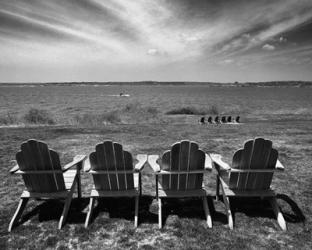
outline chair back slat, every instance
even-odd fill
[[[188,141],[182,141],[180,145],[180,150],[179,159],[180,157],[179,164],[179,170],[182,171],[189,170],[190,152],[190,142]],[[184,190],[186,189],[188,174],[179,174],[178,179],[178,190]]]
[[[180,143],[176,143],[178,144],[174,144],[171,149],[170,160],[171,165],[170,166],[170,170],[177,171],[179,170],[180,162]],[[171,174],[169,178],[170,180],[169,185],[169,189],[172,190],[178,190],[178,179],[179,175],[177,174]]]
[[[266,169],[267,167],[272,147],[272,142],[268,140],[265,140],[261,138],[255,140],[254,145],[251,161],[250,165],[250,169]],[[248,180],[246,183],[246,189],[261,189],[262,187],[263,179],[263,175],[266,173],[249,173],[248,176]]]
[[[125,166],[125,170],[132,170],[133,168],[133,159],[131,153],[127,151],[122,151],[124,152]],[[134,188],[134,181],[133,174],[125,174],[126,178],[127,190],[135,189]]]
[[[245,143],[244,148],[239,150],[234,154],[232,164],[232,168],[241,169],[269,169],[274,168],[276,163],[277,157],[277,151],[274,149],[272,149],[272,142],[268,140],[261,138],[256,138],[258,139],[248,141]],[[230,173],[229,186],[232,189],[246,190],[250,190],[269,189],[271,182],[273,173]]]
[[[202,151],[198,149],[198,145],[196,144],[191,144],[190,157],[190,161],[189,170],[200,170],[204,169],[205,161],[205,153]],[[190,190],[191,189],[198,189],[202,188],[203,178],[203,174],[189,174],[189,180],[188,185],[186,189]],[[194,147],[192,150],[192,146]]]
[[[103,144],[104,148],[106,163],[107,170],[115,170],[116,172],[115,174],[109,174],[109,177],[111,186],[111,190],[119,190],[119,186],[117,173],[116,164],[114,151],[113,142],[111,141],[105,141]]]
[[[161,164],[162,170],[170,171],[171,162],[170,161],[171,155],[171,151],[167,150],[169,151],[165,151],[162,157],[162,158]],[[161,178],[160,180],[164,189],[166,190],[170,188],[171,175],[161,175],[160,178]]]
[[[167,151],[163,154],[161,166],[162,170],[171,171],[180,171],[203,170],[205,162],[205,153],[198,149],[198,145],[196,143],[188,141],[182,141],[173,145],[170,151]],[[182,174],[176,173],[174,174],[162,175],[160,180],[162,185],[163,189],[168,190],[182,190],[180,191],[188,190],[197,189],[202,187],[203,175],[202,173],[198,173],[194,174],[186,173]]]
[[[33,140],[29,140],[21,145],[21,151],[16,154],[16,159],[19,166],[20,170],[24,171],[31,170],[35,170],[39,172],[43,170],[61,170],[60,160],[58,155],[54,150],[49,150],[47,146],[44,142]],[[31,192],[44,192],[48,193],[51,192],[64,191],[65,187],[64,178],[62,173],[44,173],[42,174],[27,174],[23,175],[23,177],[27,190]]]
[[[95,189],[100,190],[108,190],[112,191],[125,190],[130,190],[134,188],[134,182],[132,173],[119,173],[119,171],[129,170],[133,170],[133,162],[132,155],[128,152],[123,150],[122,145],[115,143],[111,141],[104,141],[103,143],[96,145],[96,150],[90,154],[91,169],[95,171],[99,170],[104,171],[110,171],[110,173],[104,174],[92,174],[94,182]],[[112,170],[115,173],[111,173]]]
[[[120,170],[124,171],[125,169],[124,153],[123,152],[122,145],[118,144],[119,143],[114,143],[113,145],[114,151],[114,155],[117,173],[118,190],[125,190],[127,189],[126,184],[126,178],[125,174],[118,174],[118,170]]]

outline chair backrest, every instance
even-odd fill
[[[104,141],[103,143],[97,144],[95,148],[95,152],[92,152],[89,157],[90,158],[91,170],[96,171],[114,171],[114,173],[92,174],[94,181],[95,189],[100,190],[109,190],[113,191],[124,190],[129,190],[134,189],[134,182],[133,173],[117,173],[121,171],[133,170],[133,162],[132,155],[128,152],[123,150],[122,145],[115,143],[111,141]]]
[[[161,170],[172,171],[183,171],[200,170],[204,170],[205,160],[205,153],[199,149],[198,145],[194,142],[186,141],[176,142],[172,147],[171,150],[164,152],[161,161]],[[187,173],[185,174],[175,174],[161,175],[160,182],[164,190],[189,190],[202,188],[203,175],[202,173],[196,174]]]
[[[257,138],[254,140],[250,140],[244,143],[244,148],[239,150],[234,154],[232,164],[232,168],[241,169],[274,169],[277,161],[278,155],[278,151],[272,148],[272,141],[261,138]],[[229,186],[231,189],[250,190],[264,190],[269,189],[272,179],[273,173],[235,173],[230,173]]]
[[[22,175],[27,189],[30,192],[42,192],[47,193],[52,192],[65,191],[65,186],[63,174],[59,172],[62,170],[60,162],[59,156],[54,150],[49,150],[47,144],[43,142],[31,139],[21,144],[21,150],[16,155],[16,159],[18,164],[21,171],[25,171],[26,173]],[[50,173],[39,173],[46,170],[53,171]],[[27,170],[28,171],[32,171],[32,173],[27,174]],[[57,172],[52,172],[55,170]]]

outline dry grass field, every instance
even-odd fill
[[[312,249],[312,244],[312,192],[311,155],[312,149],[311,88],[212,88],[201,86],[133,86],[87,87],[79,86],[67,87],[38,87],[30,88],[0,87],[0,126],[0,167],[0,249],[201,249]],[[9,222],[17,206],[19,197],[24,187],[21,176],[11,176],[8,171],[22,142],[30,138],[41,140],[60,153],[62,163],[68,163],[76,154],[89,154],[99,142],[108,139],[119,142],[131,153],[160,154],[178,140],[187,139],[196,141],[205,152],[222,154],[225,161],[230,162],[234,152],[243,145],[245,140],[256,137],[263,137],[273,141],[273,145],[279,152],[279,158],[285,167],[285,171],[274,175],[272,186],[278,194],[278,201],[287,223],[288,232],[281,231],[268,204],[258,199],[231,199],[235,223],[234,231],[229,230],[222,201],[215,201],[215,171],[205,177],[206,189],[211,196],[209,206],[212,211],[213,229],[208,229],[205,222],[203,209],[200,199],[166,200],[163,209],[165,219],[164,228],[159,231],[157,223],[157,204],[155,198],[155,185],[152,171],[147,164],[143,172],[143,195],[140,201],[138,229],[133,228],[134,200],[128,199],[102,199],[97,203],[93,219],[88,229],[83,228],[87,209],[89,191],[93,181],[87,174],[82,173],[83,198],[79,200],[75,198],[71,206],[66,224],[62,230],[57,230],[58,219],[62,210],[62,203],[58,201],[31,201],[27,207],[20,225],[10,233],[7,232]],[[204,110],[208,117],[216,108],[221,115],[241,115],[242,123],[238,125],[217,124],[207,125],[198,124],[199,115],[167,115],[166,112],[183,107],[192,107],[198,110]],[[45,115],[54,121],[50,124],[41,125],[24,118],[31,108],[42,109],[46,111]],[[119,92],[129,93],[131,97],[118,97]],[[7,126],[14,124],[19,127]]]

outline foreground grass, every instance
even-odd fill
[[[310,164],[312,121],[280,121],[249,123],[235,126],[223,125],[202,126],[195,124],[180,124],[110,125],[102,128],[54,127],[20,128],[0,128],[1,143],[0,148],[1,179],[0,186],[0,249],[41,249],[45,248],[70,249],[74,248],[87,249],[93,248],[98,249],[231,249],[283,249],[287,248],[312,249],[311,237],[312,193]],[[157,203],[153,198],[155,189],[153,176],[148,166],[144,169],[143,180],[143,196],[140,202],[139,227],[134,229],[133,224],[134,202],[130,199],[101,199],[96,208],[93,221],[87,230],[83,226],[87,210],[88,198],[74,199],[67,222],[62,230],[57,230],[57,222],[62,209],[62,203],[55,201],[50,202],[36,201],[30,202],[24,215],[23,223],[14,229],[12,233],[7,233],[8,223],[13,214],[24,186],[20,176],[10,176],[7,172],[10,160],[13,160],[22,142],[30,138],[34,138],[46,141],[50,146],[60,153],[62,163],[66,163],[77,154],[89,154],[96,144],[108,138],[122,143],[126,149],[133,153],[160,154],[177,140],[188,139],[198,142],[202,149],[207,152],[221,153],[229,163],[235,150],[242,146],[244,141],[257,136],[262,136],[272,140],[279,153],[279,157],[285,166],[285,172],[274,175],[273,187],[279,195],[278,203],[281,207],[288,225],[288,232],[280,231],[269,205],[258,200],[233,200],[233,208],[235,215],[235,230],[229,231],[222,202],[210,201],[210,207],[215,210],[212,215],[213,221],[213,229],[208,229],[205,223],[204,214],[200,200],[195,199],[175,200],[166,200],[163,211],[166,221],[162,230],[157,229]],[[87,174],[82,175],[83,196],[87,197],[93,181]],[[206,187],[214,199],[215,172],[205,178]]]

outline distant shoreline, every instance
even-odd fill
[[[139,86],[144,85],[149,86],[166,85],[164,86],[175,85],[179,86],[182,85],[200,85],[205,86],[203,85],[214,87],[312,87],[312,81],[280,81],[258,82],[231,82],[227,83],[209,82],[202,82],[174,81],[170,82],[154,81],[137,81],[135,82],[49,82],[41,83],[43,82],[29,83],[0,83],[0,87],[5,86],[17,86],[21,87],[36,86],[43,86],[41,87],[48,86],[111,86],[128,85]]]

